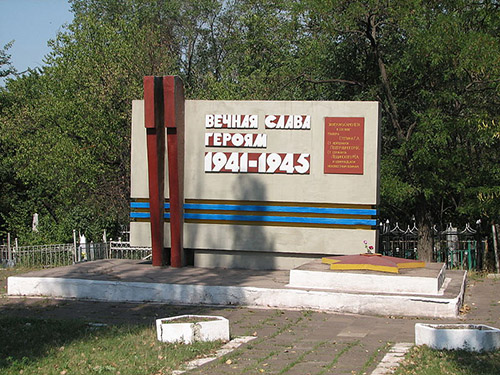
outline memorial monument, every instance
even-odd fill
[[[366,243],[377,246],[377,207],[379,200],[380,109],[378,102],[292,101],[222,101],[184,100],[180,78],[171,77],[145,77],[145,100],[133,101],[131,159],[131,245],[153,246],[153,265],[168,264],[178,267],[191,262],[194,266],[261,269],[290,269],[323,256],[363,253]]]
[[[163,77],[144,77],[144,100],[134,101],[132,115],[130,233],[131,245],[152,246],[153,266],[171,265],[169,269],[153,268],[141,260],[110,259],[71,266],[78,277],[68,277],[69,270],[44,270],[30,276],[10,277],[8,281],[9,295],[41,295],[58,297],[137,302],[152,301],[175,304],[250,306],[303,309],[369,314],[438,317],[457,317],[463,301],[467,272],[447,269],[444,263],[427,263],[375,255],[377,243],[377,206],[379,202],[379,104],[375,102],[227,101],[184,100],[182,83],[178,77]],[[198,268],[173,269],[188,264]],[[240,268],[275,271],[247,271]]]

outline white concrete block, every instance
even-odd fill
[[[229,321],[225,318],[218,316],[187,315],[158,319],[156,320],[157,334],[158,341],[171,343],[178,342],[189,344],[198,341],[217,341],[215,340],[229,341],[230,336],[229,331]],[[188,320],[190,322],[176,322],[178,320],[183,321]]]
[[[480,324],[429,324],[417,323],[415,326],[415,341],[416,345],[426,345],[434,349],[459,350],[457,349],[472,351],[490,351],[500,349],[500,330],[496,328]]]

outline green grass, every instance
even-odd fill
[[[364,371],[376,362],[376,361],[381,359],[381,353],[386,353],[389,349],[392,344],[390,343],[386,343],[375,350],[365,362],[362,368],[357,373],[362,374],[367,373]]]
[[[80,321],[4,318],[0,318],[0,373],[7,375],[13,374],[20,375],[38,374],[57,375],[90,374],[114,374],[118,375],[139,374],[167,374],[189,360],[214,352],[221,344],[220,342],[208,343],[196,343],[192,345],[159,343],[156,338],[156,330],[150,326],[112,326],[96,327]]]
[[[396,370],[395,375],[439,375],[443,374],[450,375],[496,375],[500,374],[500,351],[476,353],[459,350],[454,351],[438,350],[431,349],[426,346],[414,346],[408,353],[398,369]]]
[[[295,360],[290,362],[284,367],[280,370],[278,374],[284,374],[294,367],[294,366],[303,361],[304,358],[309,354],[313,352],[319,348],[321,346],[325,345],[327,341],[323,341],[318,343],[311,349],[304,352],[298,356],[297,356]]]
[[[322,375],[328,371],[330,371],[338,362],[341,356],[348,352],[350,349],[360,344],[360,340],[356,340],[356,341],[348,343],[336,354],[332,361],[325,366],[324,367],[318,374],[318,375]]]
[[[485,280],[487,273],[488,272],[481,271],[469,270],[467,274],[467,276],[468,280],[472,281],[476,281],[481,282]]]

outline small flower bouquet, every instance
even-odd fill
[[[373,253],[374,247],[372,245],[368,245],[368,241],[366,240],[363,241],[366,251],[366,253],[370,254]]]

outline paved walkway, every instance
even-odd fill
[[[31,317],[56,318],[81,318],[89,321],[111,323],[151,324],[156,318],[184,314],[207,314],[222,315],[230,320],[232,336],[252,335],[257,338],[227,356],[189,372],[188,374],[302,374],[370,374],[389,349],[391,343],[414,342],[414,325],[418,322],[452,322],[453,320],[435,320],[404,318],[385,316],[376,317],[370,316],[330,314],[321,312],[272,310],[265,309],[176,306],[157,304],[134,304],[24,298],[10,298],[3,296],[0,300],[0,314]],[[470,280],[466,295],[465,310],[471,309],[459,319],[465,322],[480,323],[500,327],[500,279]]]

